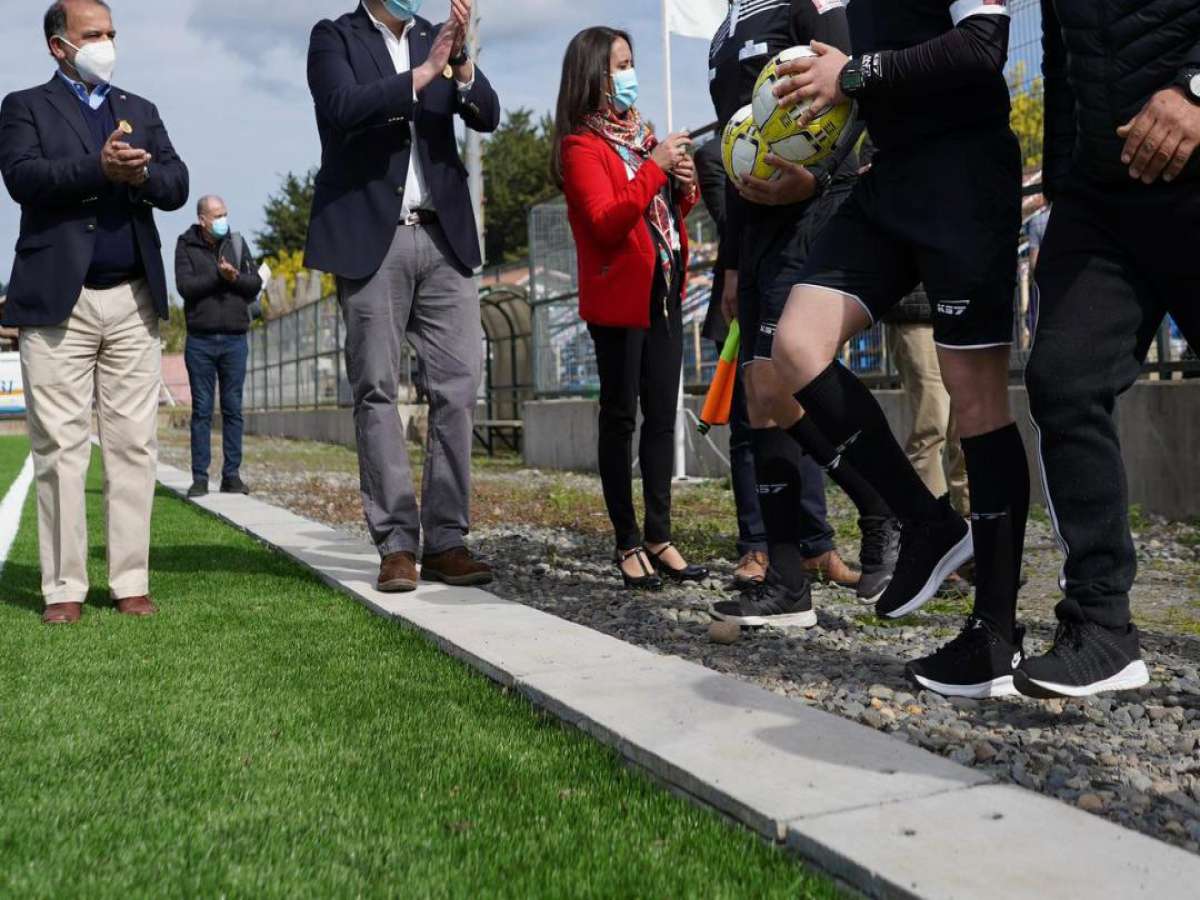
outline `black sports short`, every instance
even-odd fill
[[[881,153],[816,242],[797,281],[852,296],[875,322],[923,282],[933,308],[935,341],[943,347],[968,349],[1001,346],[1012,343],[1021,203],[1021,155],[1016,138],[1006,130],[951,136],[910,151]]]
[[[742,245],[739,274],[738,318],[742,336],[739,361],[742,366],[758,361],[771,361],[775,331],[792,289],[800,281],[813,243],[849,195],[854,182],[834,182],[823,196],[804,207],[781,209],[752,207],[747,211],[746,233]]]

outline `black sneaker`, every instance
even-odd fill
[[[807,581],[802,591],[794,592],[787,589],[773,570],[769,569],[765,581],[746,590],[739,600],[717,602],[713,608],[713,618],[750,627],[760,627],[764,626],[809,628],[816,625],[817,619],[812,605],[811,584]]]
[[[910,662],[906,668],[907,676],[918,686],[945,696],[958,696],[978,699],[1013,696],[1018,693],[1014,685],[1014,674],[1024,658],[1022,645],[1025,631],[1021,625],[1017,627],[1014,641],[998,633],[990,622],[975,616],[970,616],[960,634],[949,643],[928,657]]]
[[[881,617],[898,618],[914,613],[933,597],[947,576],[973,557],[973,544],[970,525],[952,511],[947,496],[940,501],[944,511],[943,517],[935,521],[906,520],[902,523],[899,553],[892,580],[876,604],[876,614]]]
[[[223,493],[230,493],[248,495],[250,491],[246,484],[238,476],[222,479],[220,491]]]
[[[209,492],[208,480],[194,480],[193,484],[187,489],[186,497],[192,499],[206,496]]]
[[[1015,676],[1015,685],[1022,695],[1037,698],[1082,697],[1104,692],[1136,689],[1149,684],[1149,673],[1140,656],[1138,630],[1132,623],[1125,629],[1111,629],[1089,622],[1063,621],[1058,627],[1052,649],[1043,656],[1026,659]]]
[[[860,556],[861,578],[857,586],[857,595],[861,603],[873,604],[879,600],[891,581],[896,566],[900,544],[900,526],[897,519],[884,517],[863,517],[858,521],[862,537]]]

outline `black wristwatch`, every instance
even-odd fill
[[[448,62],[452,66],[456,68],[466,65],[470,60],[469,52],[465,44],[464,45],[458,55],[451,57]]]
[[[863,60],[858,57],[851,57],[842,70],[839,79],[840,89],[845,96],[852,98],[860,94],[866,85],[866,81],[863,70]]]
[[[1194,67],[1183,70],[1177,77],[1174,83],[1183,88],[1189,99],[1195,104],[1200,105],[1200,67]]]

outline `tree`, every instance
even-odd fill
[[[523,260],[529,253],[528,216],[530,207],[554,197],[558,192],[548,177],[553,125],[548,115],[535,123],[533,110],[522,108],[506,113],[506,119],[484,145],[485,221],[486,225],[485,256],[488,266]]]
[[[1024,170],[1038,169],[1042,164],[1043,133],[1044,123],[1044,83],[1040,75],[1028,80],[1026,76],[1026,65],[1019,61],[1009,74],[1009,85],[1012,102],[1011,126],[1020,142]]]
[[[184,306],[172,296],[169,306],[169,319],[161,325],[160,332],[163,352],[172,354],[184,352],[187,335],[187,327]]]
[[[270,196],[264,208],[265,229],[255,234],[255,239],[260,255],[264,257],[276,257],[303,250],[306,242],[308,226],[313,199],[316,169],[311,169],[301,177],[289,171],[283,178],[279,192]]]

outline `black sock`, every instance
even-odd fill
[[[1024,446],[1017,426],[1012,424],[991,433],[962,440],[971,493],[972,523],[976,571],[975,613],[993,624],[1002,635],[1011,636],[1015,628],[1016,610],[1025,534],[1030,498],[1030,478]]]
[[[815,425],[836,449],[881,496],[888,507],[900,518],[933,521],[943,519],[947,513],[921,480],[894,436],[882,410],[868,388],[851,372],[835,361],[806,387],[794,395]]]
[[[790,591],[802,590],[808,580],[803,568],[804,557],[798,542],[800,532],[799,521],[801,502],[800,449],[780,428],[752,430],[755,469],[760,507],[767,535],[770,566]]]
[[[807,414],[799,419],[787,432],[826,472],[854,503],[861,517],[891,517],[891,511],[882,497],[847,460],[841,456]]]

